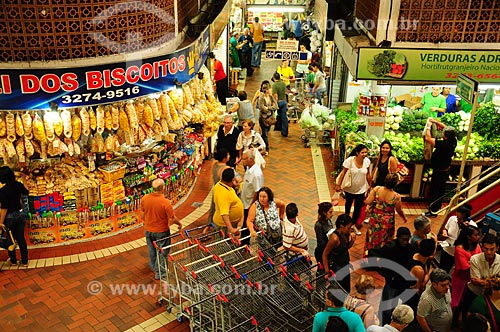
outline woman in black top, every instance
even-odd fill
[[[21,262],[23,266],[27,267],[28,263],[28,252],[26,240],[24,236],[25,220],[25,216],[22,210],[21,200],[21,196],[29,193],[22,183],[15,180],[15,176],[12,170],[7,166],[0,167],[0,182],[5,185],[0,190],[0,223],[11,230],[14,238],[19,246],[21,255]],[[11,265],[16,265],[17,263],[16,250],[8,251]]]
[[[334,213],[333,209],[333,205],[329,202],[323,202],[318,205],[318,218],[315,224],[314,228],[316,236],[317,241],[317,245],[315,251],[315,256],[317,263],[322,262],[322,254],[325,248],[328,241],[328,237],[334,229],[331,219]]]
[[[336,231],[330,236],[322,255],[322,260],[326,273],[330,273],[330,270],[336,273],[342,270],[342,276],[335,276],[336,281],[340,284],[345,291],[349,293],[351,289],[350,280],[350,271],[343,268],[349,269],[350,260],[349,249],[354,243],[355,235],[351,234],[351,228],[355,222],[346,214],[342,214],[337,217],[336,224]]]
[[[430,187],[430,201],[429,210],[425,215],[429,217],[436,217],[435,213],[441,209],[442,202],[446,187],[446,183],[448,179],[452,159],[455,154],[455,150],[457,143],[455,128],[444,124],[435,119],[429,118],[424,139],[435,148],[431,157],[431,164],[433,171]],[[443,139],[436,139],[431,136],[431,126],[433,122],[438,129],[443,129]]]
[[[396,158],[392,155],[392,145],[389,141],[385,140],[380,144],[380,149],[379,156],[373,168],[372,178],[373,186],[384,186],[386,177],[389,173],[393,173],[397,171],[397,166],[398,162]],[[376,174],[373,173],[377,170]],[[373,176],[376,175],[376,178]]]

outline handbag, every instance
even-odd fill
[[[274,115],[274,111],[271,111],[269,115],[266,117],[264,117],[262,113],[261,117],[263,122],[265,126],[269,127],[276,124],[277,120],[276,116]]]
[[[4,228],[0,229],[0,247],[9,251],[13,251],[15,250],[17,245],[12,234],[11,230],[7,228]]]
[[[266,228],[265,232],[266,236],[271,244],[273,244],[282,243],[283,239],[282,238],[282,231],[281,226],[274,230],[271,228],[269,223],[267,217],[266,213],[260,203],[258,203],[263,213],[266,224]]]
[[[342,183],[340,183],[340,180],[344,171],[339,174],[336,179],[336,184],[341,187],[339,188],[342,190],[344,190],[346,188],[351,187],[352,183],[352,175],[349,167],[345,172],[344,177],[342,181]],[[352,163],[351,161],[351,165],[352,167]]]

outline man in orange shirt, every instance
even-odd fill
[[[143,221],[151,268],[155,274],[155,279],[160,279],[160,268],[161,270],[161,275],[165,276],[165,269],[158,265],[154,242],[156,242],[159,248],[163,248],[170,245],[170,225],[174,224],[178,225],[180,231],[182,226],[175,214],[171,201],[164,196],[165,186],[164,180],[159,178],[154,180],[152,184],[153,192],[144,196],[141,201],[141,216]],[[162,257],[165,258],[160,260],[161,265],[165,263],[168,254],[168,250],[162,250]]]
[[[260,67],[261,63],[262,48],[264,37],[264,30],[261,23],[259,21],[259,17],[255,17],[254,22],[251,26],[251,32],[254,42],[252,50],[252,54],[251,65],[253,67]]]

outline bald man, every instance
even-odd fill
[[[141,215],[144,226],[151,268],[155,274],[155,280],[160,279],[160,268],[161,270],[161,275],[165,276],[165,269],[158,265],[154,243],[156,240],[158,246],[162,248],[170,244],[170,225],[177,224],[180,231],[182,226],[175,214],[171,201],[166,198],[164,194],[165,190],[165,183],[163,179],[155,179],[152,184],[153,192],[144,196],[141,201]],[[167,258],[168,250],[164,250],[162,253],[163,258]],[[160,265],[167,260],[161,259]]]

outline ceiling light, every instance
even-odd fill
[[[247,8],[248,11],[257,12],[271,12],[292,13],[303,13],[306,9],[302,6],[284,6],[266,5],[268,6],[262,5],[249,5]]]

